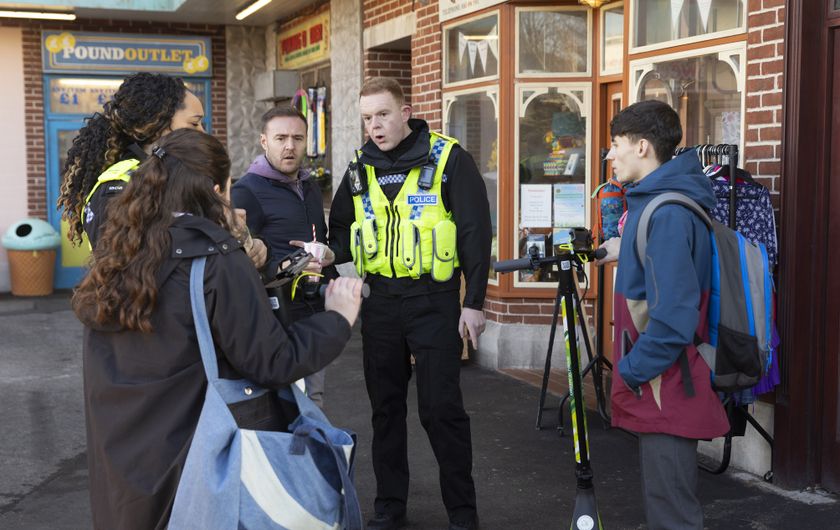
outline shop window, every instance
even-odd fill
[[[743,43],[715,48],[703,50],[706,54],[697,56],[671,55],[631,63],[633,86],[630,97],[635,101],[654,99],[668,103],[678,112],[683,128],[683,145],[728,143],[741,144],[741,133],[743,125],[743,79],[742,68],[745,63],[745,48]]]
[[[320,149],[317,144],[322,144],[324,151],[320,154],[310,155],[305,158],[302,165],[303,169],[309,171],[320,188],[325,209],[329,208],[333,197],[331,168],[332,162],[331,155],[330,132],[331,120],[330,116],[331,106],[331,65],[327,63],[299,70],[301,88],[308,91],[312,89],[315,97],[308,101],[309,109],[313,116],[317,116],[318,89],[325,90],[323,131],[326,138],[322,141],[316,140],[313,134],[320,126],[317,118],[312,118],[313,127],[308,130],[308,141],[307,153],[318,153]]]
[[[554,246],[564,242],[564,237],[567,233],[563,228],[588,226],[588,160],[590,129],[588,110],[590,106],[590,84],[565,84],[549,86],[519,85],[518,100],[516,155],[517,165],[516,205],[517,235],[514,252],[514,257],[524,257],[534,245],[542,256],[554,255]],[[555,271],[519,271],[515,285],[526,281],[530,285],[546,286],[545,282],[555,283],[558,279]]]
[[[102,112],[105,103],[110,101],[125,79],[116,77],[109,78],[101,77],[53,77],[48,79],[47,84],[49,92],[49,105],[48,114],[71,114],[87,116],[97,112]],[[198,99],[206,110],[206,83],[202,81],[197,82],[185,81],[186,86]],[[209,130],[209,116],[204,122],[205,130]]]
[[[498,261],[498,105],[498,89],[494,87],[468,93],[448,94],[444,96],[444,133],[458,139],[461,146],[471,154],[484,179],[490,209],[493,235],[492,239],[491,260]],[[497,276],[491,268],[489,275],[490,281],[496,284]]]
[[[618,74],[623,71],[624,43],[624,10],[623,3],[618,3],[605,6],[601,9],[601,59],[600,66],[602,75]]]
[[[101,111],[105,103],[110,100],[123,81],[119,78],[82,78],[64,77],[49,79],[49,112],[53,114],[77,114],[88,115]]]
[[[444,28],[444,84],[449,85],[459,83],[471,82],[497,78],[499,70],[499,47],[498,14],[491,15],[463,22],[457,25]]]
[[[639,48],[675,44],[675,41],[694,40],[717,37],[745,32],[745,8],[746,0],[638,0],[631,5],[634,12],[632,20],[633,32],[632,47]]]
[[[570,8],[525,8],[517,9],[517,24],[516,47],[517,72],[522,76],[567,75],[589,75],[590,57],[591,9],[572,7]]]

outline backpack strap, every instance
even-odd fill
[[[682,193],[674,192],[667,192],[657,196],[648,203],[643,210],[639,222],[636,237],[636,249],[643,269],[645,264],[645,257],[651,217],[657,208],[665,204],[676,204],[684,206],[701,218],[708,228],[712,229],[712,222],[708,215],[697,202]],[[680,368],[685,393],[689,397],[696,396],[685,348],[681,353],[679,358]],[[694,344],[698,346],[699,338],[695,334]]]
[[[648,203],[643,210],[639,222],[636,237],[636,249],[640,261],[644,268],[646,250],[651,218],[656,209],[665,204],[678,204],[683,206],[694,212],[706,225],[710,230],[712,227],[712,221],[708,215],[697,202],[682,193],[674,192],[667,192],[657,196]]]

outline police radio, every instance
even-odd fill
[[[365,178],[361,173],[362,168],[358,160],[358,156],[354,154],[354,160],[349,164],[348,169],[350,189],[353,196],[357,196],[366,192],[368,188],[367,178]]]

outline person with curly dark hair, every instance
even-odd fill
[[[203,130],[202,121],[204,114],[201,103],[195,95],[189,92],[181,79],[160,74],[140,73],[127,77],[103,110],[88,117],[67,154],[58,204],[63,210],[62,216],[69,224],[69,238],[79,244],[85,231],[93,245],[96,240],[105,203],[124,188],[127,174],[138,166],[146,157],[151,144],[171,130],[183,127]],[[99,176],[117,162],[123,162],[115,173],[124,178],[109,181],[112,186],[99,186]],[[90,203],[89,212],[85,212],[85,205]]]
[[[319,370],[335,359],[346,345],[361,304],[361,280],[344,277],[331,282],[326,291],[325,310],[284,328],[273,314],[260,279],[237,239],[230,232],[237,224],[230,209],[230,161],[221,142],[208,134],[191,130],[179,130],[165,136],[135,172],[125,190],[111,202],[112,214],[95,246],[90,271],[73,294],[73,309],[84,325],[84,389],[93,528],[100,529],[163,529],[168,524],[177,488],[203,404],[207,382],[191,311],[189,288],[192,258],[206,256],[204,287],[207,314],[217,354],[220,378],[248,379],[264,388],[277,389]],[[230,407],[241,429],[284,430],[297,412],[287,410],[274,392]]]

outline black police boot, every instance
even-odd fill
[[[477,514],[472,520],[466,521],[451,521],[449,525],[448,530],[479,530],[478,518]]]
[[[405,512],[398,514],[394,514],[378,512],[367,523],[366,530],[398,530],[402,528],[406,525],[406,519]]]

